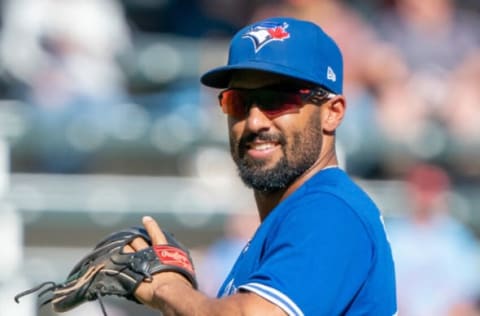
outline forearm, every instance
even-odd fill
[[[227,299],[217,299],[209,297],[197,290],[195,290],[188,284],[184,282],[170,282],[157,285],[155,289],[151,303],[154,308],[162,311],[165,316],[187,316],[191,315],[200,316],[235,315],[243,315],[241,304],[241,300],[231,297]]]
[[[286,314],[281,308],[269,301],[251,292],[239,292],[230,296],[218,299],[209,297],[197,290],[193,289],[189,283],[184,279],[180,280],[177,275],[175,280],[162,278],[163,282],[156,282],[151,298],[148,304],[152,307],[163,312],[164,316],[222,316],[226,315],[233,316],[262,316],[266,315],[273,316],[285,316]]]

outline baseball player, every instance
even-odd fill
[[[72,270],[65,283],[59,284],[48,282],[19,294],[15,299],[38,290],[46,284],[51,286],[39,295],[53,291],[52,303],[56,311],[66,311],[88,300],[100,299],[104,295],[114,294],[151,306],[166,315],[273,315],[306,315],[310,316],[357,315],[391,316],[397,314],[394,271],[391,249],[387,240],[380,212],[372,201],[339,166],[335,150],[335,133],[345,114],[346,102],[342,94],[342,56],[335,42],[318,26],[310,22],[289,18],[280,17],[267,19],[243,28],[232,38],[227,66],[212,69],[200,78],[205,86],[222,89],[219,95],[220,106],[227,118],[231,154],[244,183],[253,190],[261,223],[255,234],[242,251],[215,299],[198,292],[193,265],[187,249],[162,230],[151,217],[143,217],[144,229],[130,229],[115,233],[103,240]]]
[[[380,212],[364,191],[358,187],[339,166],[335,151],[335,132],[344,117],[346,102],[342,94],[342,56],[335,42],[316,25],[306,21],[280,17],[267,19],[244,28],[232,38],[227,65],[212,70],[201,76],[201,82],[206,86],[223,89],[219,95],[220,107],[227,116],[231,153],[241,178],[248,187],[252,188],[262,223],[251,240],[242,251],[215,299],[208,298],[196,290],[178,273],[160,273],[154,276],[154,283],[141,283],[135,295],[139,300],[170,315],[396,315],[396,301],[394,267]],[[161,231],[153,219],[145,217],[144,224],[154,243],[166,243]],[[148,246],[137,239],[132,245],[133,251]]]

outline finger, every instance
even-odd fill
[[[128,244],[123,248],[123,251],[126,253],[132,253],[137,251],[133,248],[133,247]]]
[[[149,247],[149,244],[143,238],[139,237],[137,238],[136,238],[132,241],[129,244],[131,248],[133,248],[134,251],[138,251],[145,248]]]
[[[143,224],[149,235],[152,241],[153,246],[154,245],[159,244],[167,244],[167,240],[166,240],[165,236],[155,220],[151,217],[150,216],[146,216],[142,218]]]

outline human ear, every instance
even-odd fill
[[[346,102],[344,96],[335,96],[334,98],[328,101],[323,106],[323,114],[324,112],[322,123],[322,127],[325,133],[329,134],[333,134],[342,121],[345,114],[346,106]]]

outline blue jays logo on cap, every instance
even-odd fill
[[[281,23],[275,22],[263,22],[265,23],[258,24],[252,27],[251,30],[244,34],[241,38],[248,38],[252,40],[256,53],[266,45],[272,42],[277,41],[283,41],[286,39],[290,38],[290,33],[286,29],[288,28],[288,24],[285,22]]]

